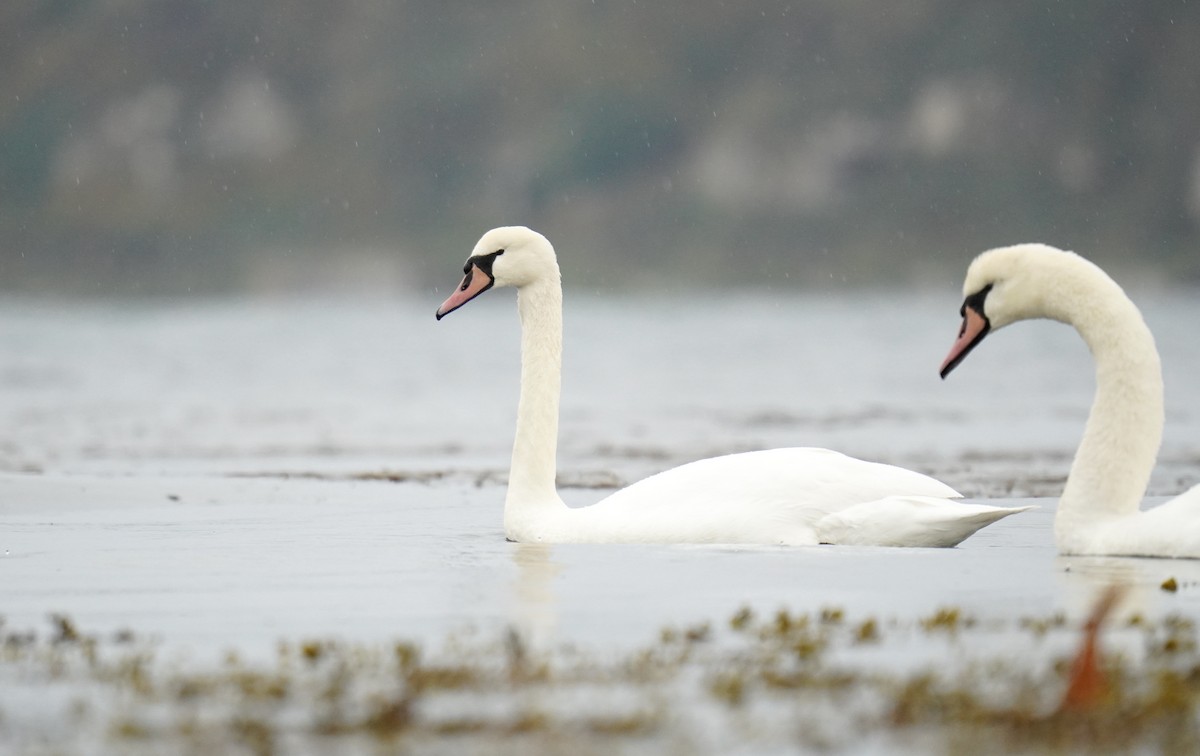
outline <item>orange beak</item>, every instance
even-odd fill
[[[990,331],[990,324],[987,318],[971,306],[965,304],[962,309],[963,320],[959,334],[950,351],[939,369],[940,376],[944,379]]]
[[[490,288],[494,283],[494,279],[475,264],[470,264],[467,269],[466,273],[459,286],[443,303],[436,312],[436,317],[438,321],[451,312],[461,307]]]

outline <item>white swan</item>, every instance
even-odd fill
[[[944,379],[988,333],[1022,319],[1049,318],[1073,326],[1086,342],[1096,363],[1096,393],[1084,432],[1054,518],[1058,550],[1064,554],[1200,558],[1200,485],[1158,507],[1142,512],[1138,509],[1158,453],[1164,420],[1163,388],[1159,356],[1152,336],[1136,306],[1105,272],[1080,256],[1040,244],[1024,244],[984,252],[971,263],[965,279],[961,331],[939,371]]]
[[[562,322],[562,294],[559,269],[553,247],[542,235],[523,227],[503,227],[488,232],[480,239],[464,266],[465,279],[436,312],[438,320],[494,286],[516,286],[522,331],[521,393],[504,516],[506,537],[517,542],[606,542],[808,544],[826,543],[901,546],[953,546],[986,525],[1022,509],[964,504],[945,500],[959,494],[932,478],[896,467],[864,462],[828,450],[796,448],[736,454],[693,462],[647,478],[589,507],[568,508],[558,495],[555,484],[560,385]]]

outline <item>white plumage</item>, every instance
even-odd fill
[[[833,544],[905,546],[953,546],[993,521],[1028,508],[1006,508],[949,501],[960,494],[930,477],[892,466],[866,462],[824,449],[791,448],[736,454],[692,462],[647,478],[585,508],[568,508],[555,490],[562,337],[562,297],[559,268],[553,247],[543,236],[523,227],[502,227],[484,234],[467,260],[463,282],[436,312],[439,319],[492,287],[516,286],[522,330],[521,394],[504,515],[505,535],[519,542]]]
[[[1156,460],[1164,423],[1163,385],[1160,362],[1154,340],[1137,307],[1103,270],[1076,254],[1040,244],[1026,244],[985,251],[970,264],[964,284],[963,327],[942,368],[943,378],[990,332],[1022,319],[1048,318],[1072,325],[1086,342],[1096,363],[1096,395],[1055,516],[1055,537],[1062,554],[1200,558],[1200,485],[1158,507],[1143,512],[1138,510]]]

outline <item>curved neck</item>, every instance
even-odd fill
[[[1085,522],[1108,516],[1130,515],[1138,510],[1158,454],[1164,422],[1163,385],[1159,357],[1153,338],[1139,311],[1117,284],[1090,264],[1060,290],[1072,304],[1058,317],[1074,326],[1088,345],[1096,364],[1096,392],[1082,440],[1073,461],[1056,519],[1056,531],[1060,540]]]
[[[562,291],[556,268],[553,275],[522,287],[517,292],[522,335],[520,399],[505,508],[505,526],[510,538],[527,540],[514,537],[529,524],[529,519],[549,508],[565,508],[557,493],[555,483],[561,376],[562,328]]]

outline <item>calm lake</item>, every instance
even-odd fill
[[[1087,612],[1098,586],[1115,581],[1132,585],[1131,611],[1200,617],[1200,568],[1190,562],[1058,558],[1052,540],[1053,507],[1087,414],[1093,385],[1089,354],[1072,330],[1051,322],[1022,323],[994,334],[944,383],[936,372],[960,325],[955,291],[900,296],[870,291],[835,297],[766,291],[649,293],[611,298],[567,290],[559,486],[569,504],[585,506],[616,486],[688,460],[734,451],[781,446],[821,446],[929,472],[974,499],[1032,499],[1041,509],[1006,519],[951,550],[822,547],[801,549],[656,546],[525,546],[503,540],[501,511],[517,394],[519,333],[512,291],[492,292],[439,323],[432,317],[441,293],[397,301],[304,301],[113,305],[0,303],[0,628],[45,632],[48,614],[65,614],[86,631],[108,634],[127,629],[199,662],[235,650],[249,659],[271,659],[279,639],[331,638],[363,644],[405,638],[434,644],[454,633],[495,634],[514,627],[535,644],[628,650],[655,639],[662,627],[725,621],[743,605],[761,612],[837,607],[852,615],[915,619],[951,605],[985,618]],[[1199,299],[1194,291],[1134,291],[1158,340],[1167,382],[1167,430],[1150,494],[1165,497],[1200,482]],[[21,733],[53,729],[54,712],[23,719],[20,699],[36,686],[0,692],[0,709]],[[871,663],[903,667],[937,653],[919,645],[873,656]],[[1157,589],[1169,577],[1184,586],[1175,594]],[[1023,639],[1000,633],[992,650]]]

